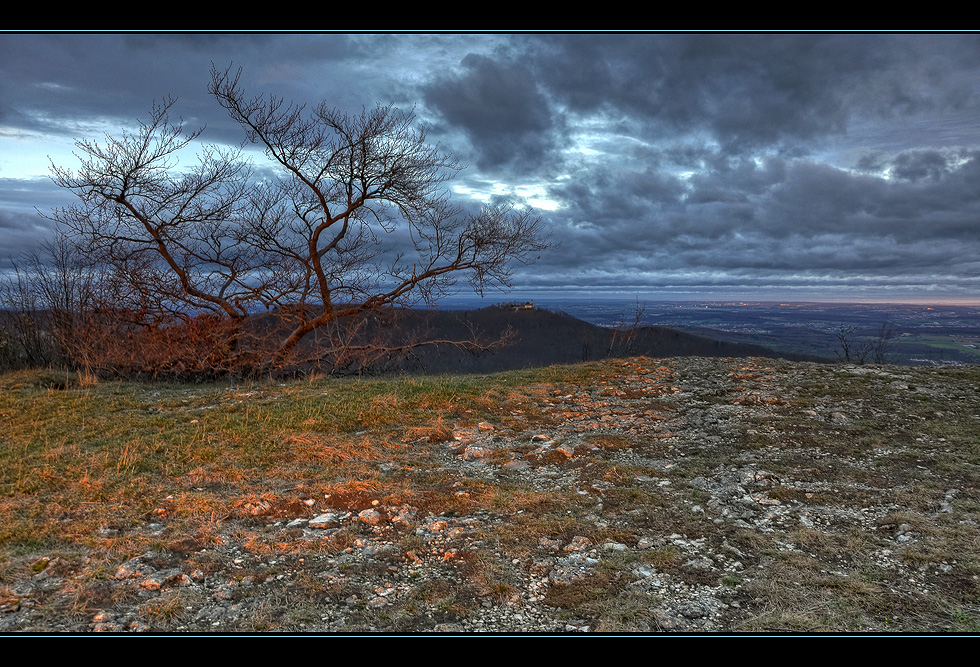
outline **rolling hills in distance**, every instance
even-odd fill
[[[639,326],[629,346],[633,354],[657,357],[684,356],[776,356],[791,360],[838,361],[841,356],[840,331],[848,330],[851,344],[873,343],[886,334],[886,362],[907,365],[951,365],[980,363],[980,305],[957,305],[753,302],[726,301],[657,302],[597,300],[544,300],[533,302],[533,308],[516,308],[520,301],[486,307],[486,301],[450,300],[440,305],[441,310],[429,312],[441,323],[435,329],[460,333],[453,321],[468,322],[489,336],[510,325],[517,333],[515,344],[492,355],[457,357],[451,352],[426,351],[420,359],[429,373],[447,364],[453,370],[490,371],[494,365],[509,368],[591,360],[609,356],[623,356],[623,340],[613,341],[615,327],[634,323],[639,306]],[[441,357],[455,358],[455,363]]]
[[[486,373],[552,365],[595,361],[610,357],[644,356],[658,358],[690,356],[709,357],[780,357],[800,361],[828,361],[815,356],[791,352],[776,352],[758,344],[720,339],[674,328],[654,325],[640,325],[629,332],[589,322],[562,311],[514,304],[500,304],[473,310],[431,310],[401,311],[396,326],[404,332],[417,332],[425,339],[461,340],[476,332],[483,341],[497,340],[510,330],[513,336],[510,343],[492,350],[475,352],[446,345],[418,348],[406,361],[388,366],[387,370],[440,374],[451,373]],[[378,326],[392,326],[389,322]]]
[[[635,300],[566,300],[514,301],[491,303],[487,300],[446,299],[434,310],[399,309],[393,318],[382,314],[370,316],[366,334],[394,342],[400,338],[466,340],[476,333],[482,341],[493,341],[510,331],[510,344],[485,351],[472,351],[448,345],[418,347],[406,360],[397,353],[368,372],[374,373],[390,371],[431,374],[484,373],[633,356],[660,358],[693,356],[706,357],[771,357],[795,361],[834,362],[843,360],[840,333],[845,330],[853,349],[873,344],[885,336],[884,363],[922,366],[980,364],[980,305],[856,304],[715,301],[687,302],[639,302]],[[315,337],[302,346],[316,345]],[[864,362],[873,363],[873,355],[868,355]],[[0,311],[0,320],[10,313]]]

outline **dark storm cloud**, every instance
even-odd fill
[[[759,165],[739,163],[727,171],[708,172],[688,181],[689,195],[682,200],[652,195],[642,201],[642,187],[634,197],[613,196],[607,183],[624,179],[604,178],[595,189],[570,186],[563,194],[576,203],[568,212],[572,218],[590,216],[594,224],[564,226],[561,235],[565,242],[559,268],[584,267],[590,281],[613,275],[636,277],[646,272],[651,281],[665,281],[673,273],[685,271],[766,276],[770,284],[794,283],[802,273],[814,284],[832,284],[851,274],[885,278],[944,275],[943,280],[965,284],[976,283],[980,194],[976,159],[949,161],[936,178],[919,181],[891,179],[849,171],[813,161],[772,158]],[[925,164],[936,165],[935,159],[925,159]]]
[[[54,208],[72,203],[71,198],[52,186],[48,179],[14,179],[0,178],[0,272],[9,267],[11,261],[36,250],[43,242],[52,238],[55,231],[55,224],[41,215],[38,211],[49,212]]]
[[[975,36],[829,35],[572,35],[523,38],[511,49],[501,49],[490,55],[469,54],[462,60],[459,72],[438,77],[424,88],[426,100],[449,125],[462,129],[480,152],[482,164],[498,166],[530,155],[532,168],[539,165],[548,148],[562,145],[566,129],[561,117],[599,115],[610,123],[622,123],[648,140],[677,140],[678,133],[707,137],[727,152],[755,149],[778,150],[791,157],[807,153],[807,146],[828,136],[845,134],[855,118],[891,118],[948,110],[962,110],[976,104],[975,82],[971,79],[979,46]]]
[[[562,127],[530,70],[519,63],[495,61],[485,56],[469,54],[461,62],[463,74],[438,78],[424,88],[424,100],[450,124],[463,130],[478,153],[477,166],[491,169],[506,164],[519,164],[534,167],[541,165],[561,142]]]
[[[127,122],[146,117],[152,103],[169,96],[179,99],[175,112],[193,126],[210,125],[214,141],[240,141],[241,137],[206,92],[212,62],[220,69],[233,64],[246,68],[244,81],[257,92],[274,93],[305,98],[309,87],[307,66],[311,61],[321,63],[346,59],[351,38],[343,35],[295,36],[287,41],[273,35],[192,34],[53,34],[47,35],[17,34],[0,36],[0,61],[4,62],[3,75],[4,102],[0,120],[13,127],[74,136],[79,135],[78,119],[116,119]],[[339,102],[350,102],[344,95],[337,95]]]
[[[158,51],[149,47],[151,43],[163,45],[161,40],[148,37],[117,35],[95,37],[83,35],[6,35],[0,42],[0,56],[12,64],[4,69],[4,80],[16,97],[20,117],[33,119],[48,131],[57,131],[59,124],[86,116],[132,118],[145,113],[150,102],[168,94],[186,97],[195,83],[188,81],[184,67],[189,59],[185,50],[176,44]],[[203,78],[196,86],[203,87]]]
[[[977,37],[968,36],[818,35],[762,35],[667,35],[601,36],[573,35],[536,41],[528,57],[550,95],[574,112],[620,114],[647,123],[652,131],[708,132],[724,146],[734,149],[816,138],[846,131],[849,119],[859,112],[888,117],[944,108],[963,108],[975,100],[975,91],[964,83],[976,66]]]
[[[574,111],[588,112],[597,110],[639,118],[657,132],[707,130],[726,145],[755,144],[774,141],[788,135],[798,137],[838,130],[843,122],[840,94],[822,83],[836,74],[799,55],[802,48],[813,52],[819,45],[753,36],[732,39],[725,36],[668,36],[652,40],[641,36],[620,39],[609,37],[586,45],[579,35],[554,43],[552,52],[538,61],[542,77],[551,83],[548,90]]]
[[[893,173],[898,178],[911,181],[926,179],[938,181],[951,172],[951,165],[948,156],[937,150],[919,150],[917,151],[905,151],[895,156],[892,162]]]

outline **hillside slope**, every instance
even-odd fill
[[[494,306],[473,311],[407,311],[398,324],[405,329],[423,331],[433,339],[463,339],[473,329],[489,340],[500,338],[509,328],[515,335],[511,344],[491,351],[474,353],[447,346],[419,349],[413,358],[398,366],[402,371],[432,373],[461,372],[485,373],[639,355],[660,358],[689,356],[712,357],[764,357],[806,361],[825,361],[816,357],[780,354],[762,346],[724,341],[665,327],[638,327],[633,335],[589,323],[562,312],[555,312],[544,309],[521,309],[503,306]]]

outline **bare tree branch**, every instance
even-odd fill
[[[261,180],[239,150],[204,145],[191,165],[181,164],[203,131],[186,132],[181,121],[170,116],[177,101],[169,98],[151,108],[149,119],[135,130],[97,142],[77,140],[79,166],[75,171],[52,164],[54,182],[77,195],[78,203],[51,214],[104,277],[112,277],[115,310],[139,314],[162,313],[187,327],[199,313],[218,318],[223,335],[221,367],[263,371],[284,368],[309,355],[298,351],[314,331],[325,364],[349,359],[355,350],[366,360],[370,346],[354,334],[366,313],[421,302],[430,305],[464,278],[475,291],[509,287],[515,263],[531,263],[548,244],[539,220],[530,210],[494,205],[471,217],[451,203],[445,184],[463,168],[456,157],[428,144],[424,130],[414,129],[412,116],[385,105],[350,116],[321,103],[309,109],[271,96],[247,96],[241,84],[241,71],[212,69],[209,92],[242,128],[247,142],[260,147],[281,177]],[[262,311],[276,320],[260,332],[248,322]],[[375,346],[387,355],[406,350],[408,344],[387,342]]]

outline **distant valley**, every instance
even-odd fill
[[[888,363],[908,365],[951,365],[980,363],[980,305],[956,305],[745,302],[642,302],[622,300],[544,300],[533,305],[563,313],[604,328],[634,323],[638,306],[641,312],[640,324],[644,326],[664,326],[724,342],[761,346],[788,358],[817,357],[838,361],[842,351],[839,336],[843,328],[853,345],[874,344],[880,336],[887,335],[884,353]],[[462,309],[475,306],[475,301],[448,302],[445,307]]]

